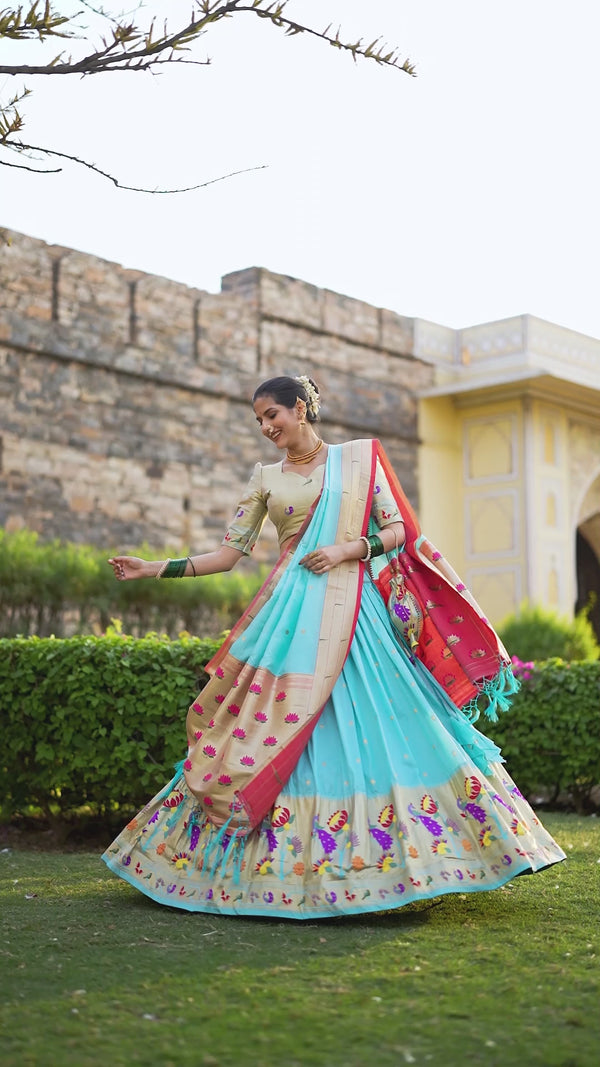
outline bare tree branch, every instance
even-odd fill
[[[126,185],[113,176],[96,165],[74,155],[56,150],[26,144],[19,142],[6,146],[18,152],[25,151],[37,152],[63,159],[79,164],[109,180],[118,188],[129,191],[157,194],[171,194],[188,192],[207,187],[227,179],[243,174],[268,168],[266,164],[245,168],[187,187],[168,189],[148,188]],[[22,169],[31,170],[37,173],[57,173],[62,171],[62,167],[52,170],[42,170],[0,159],[0,165]]]
[[[63,52],[44,64],[0,64],[0,74],[12,76],[89,75],[118,71],[147,71],[171,63],[209,65],[211,60],[188,57],[193,45],[217,22],[242,14],[253,15],[268,22],[288,36],[308,34],[339,50],[350,53],[354,61],[361,57],[415,76],[414,66],[408,59],[402,60],[397,50],[385,45],[380,37],[368,43],[362,37],[355,41],[343,40],[340,29],[333,31],[331,25],[320,31],[286,16],[287,0],[195,0],[189,19],[172,33],[165,24],[157,36],[154,18],[143,28],[129,15],[114,16],[89,0],[79,0],[83,6],[108,24],[107,37],[101,37],[97,45],[92,45],[88,31],[78,26],[76,20],[82,12],[69,16],[61,14],[51,0],[29,0],[28,8],[22,5],[0,10],[0,41],[4,38],[19,42],[34,38],[44,41],[55,37],[80,39],[91,49],[81,58],[65,57]],[[31,92],[25,89],[0,107],[0,147],[20,152],[36,151],[80,164],[110,180],[119,188],[143,192],[172,193],[201,188],[235,175],[262,168],[251,167],[183,189],[151,190],[123,184],[97,166],[68,153],[26,145],[19,138],[24,122],[17,105]],[[0,160],[1,165],[28,170],[37,170],[29,165]],[[38,170],[37,173],[55,173],[55,170]]]
[[[26,170],[31,172],[40,174],[55,173],[60,173],[64,169],[60,167],[56,168],[41,169],[29,166],[0,159],[0,165],[18,169]]]

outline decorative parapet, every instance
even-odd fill
[[[535,362],[546,368],[561,366],[569,371],[568,377],[596,388],[600,388],[600,340],[531,316],[526,316],[528,325],[528,350]]]
[[[456,364],[457,360],[458,331],[424,319],[414,319],[414,355],[421,359],[442,366],[452,366]]]
[[[457,362],[468,366],[516,354],[520,355],[525,351],[527,343],[527,316],[517,316],[504,320],[472,326],[457,332]]]
[[[576,386],[596,390],[600,388],[600,340],[529,315],[523,315],[478,325],[455,331],[415,319],[415,356],[435,365],[435,384],[429,393],[458,392],[493,385],[546,376],[566,381]]]

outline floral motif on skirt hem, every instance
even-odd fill
[[[386,796],[368,797],[363,794],[330,799],[282,794],[270,817],[246,838],[236,839],[208,823],[180,773],[134,818],[102,857],[111,869],[155,901],[185,910],[227,915],[248,915],[311,919],[394,909],[449,893],[477,892],[497,888],[521,873],[539,870],[565,858],[500,764],[492,765],[488,777],[475,772],[469,763],[448,782],[427,792],[395,785]]]
[[[269,816],[245,838],[237,838],[209,823],[204,809],[189,788],[180,766],[166,787],[127,826],[103,856],[109,868],[160,904],[214,914],[267,915],[304,919],[385,910],[448,893],[495,889],[522,872],[539,870],[565,858],[506,772],[498,746],[474,727],[420,662],[411,663],[405,648],[394,638],[383,601],[370,582],[365,583],[351,649],[313,734]]]

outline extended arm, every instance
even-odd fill
[[[244,555],[242,551],[223,544],[215,551],[194,556],[188,558],[184,576],[202,576],[231,570]],[[156,577],[165,560],[147,561],[138,557],[124,556],[114,556],[107,561],[113,568],[116,578],[121,581],[141,578]]]

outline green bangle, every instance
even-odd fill
[[[188,562],[188,558],[173,559],[169,559],[166,565],[162,571],[157,577],[164,578],[179,578],[184,577]]]
[[[371,559],[385,553],[383,543],[378,535],[370,535],[368,538],[369,543],[371,546]]]

